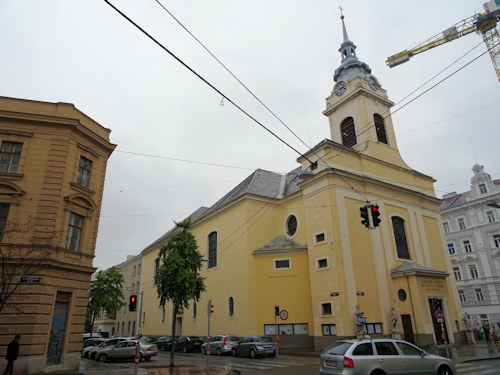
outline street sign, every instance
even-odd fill
[[[438,309],[436,309],[434,314],[435,314],[436,319],[442,319],[444,318],[444,314],[442,310]]]
[[[288,312],[285,310],[281,310],[280,314],[280,318],[283,320],[287,320],[288,316]]]
[[[357,319],[357,324],[367,324],[367,322],[366,317],[362,316],[358,316]]]

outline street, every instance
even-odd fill
[[[275,375],[314,375],[319,374],[319,358],[283,355],[279,355],[278,358],[259,358],[253,360],[247,357],[217,356],[209,356],[209,362],[210,368],[215,369],[237,370],[243,375],[272,374]],[[489,375],[498,374],[498,369],[500,366],[500,359],[491,359],[466,362],[456,364],[457,375]],[[125,362],[123,361],[118,362],[102,363],[92,360],[82,358],[80,371],[104,369],[108,370],[131,369],[134,365],[132,361]],[[175,353],[175,365],[194,365],[206,368],[207,357],[197,353]],[[148,362],[141,362],[139,367],[156,367],[161,365],[168,366],[170,353],[161,351],[159,354]]]

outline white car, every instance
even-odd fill
[[[368,336],[360,340],[343,340],[333,343],[326,348],[321,355],[320,375],[389,375],[393,374],[422,375],[451,375],[456,374],[454,366],[449,359],[435,355],[428,354],[422,349],[406,341],[391,339],[372,339]]]

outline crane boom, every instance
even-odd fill
[[[482,34],[483,40],[487,47],[498,79],[500,82],[500,35],[497,28],[497,24],[500,18],[500,0],[493,0],[483,5],[486,13],[482,13],[476,14],[461,21],[453,26],[421,43],[414,47],[398,53],[387,58],[386,64],[391,68],[409,61],[410,57],[429,50],[469,34],[475,31]]]
[[[446,43],[473,32],[476,31],[475,21],[477,18],[477,14],[459,22],[453,26],[427,40],[408,50],[405,50],[387,58],[386,63],[390,68],[406,62],[413,56]]]

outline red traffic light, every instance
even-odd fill
[[[135,302],[136,301],[136,297],[135,296],[131,296],[130,301],[131,302]]]

